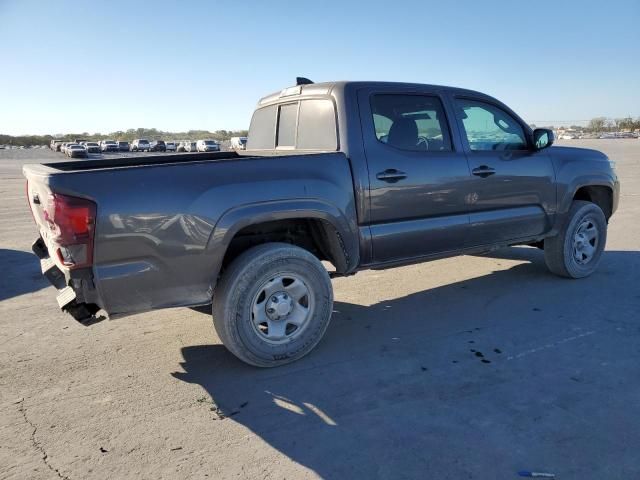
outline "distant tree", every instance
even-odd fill
[[[590,120],[587,128],[591,131],[596,132],[600,132],[604,130],[606,123],[606,118],[604,117],[597,117]]]

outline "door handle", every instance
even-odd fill
[[[388,169],[375,175],[377,179],[391,183],[394,183],[398,181],[407,177],[406,173],[395,169]]]
[[[480,177],[485,178],[496,173],[494,169],[484,165],[481,166],[476,168],[472,170],[472,174]]]

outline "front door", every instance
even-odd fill
[[[467,205],[471,226],[467,246],[479,246],[532,238],[547,232],[551,227],[556,201],[555,177],[552,162],[546,150],[539,151],[534,149],[520,121],[499,105],[486,100],[467,97],[458,97],[452,99],[461,135],[467,155],[472,179]]]
[[[370,223],[374,263],[391,263],[462,248],[469,228],[469,218],[464,200],[471,180],[466,157],[460,145],[455,146],[440,96],[436,92],[414,91],[404,93],[379,91],[364,89],[359,92],[359,103],[365,150],[369,172],[370,196]]]

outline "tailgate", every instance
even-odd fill
[[[22,169],[27,180],[27,195],[30,209],[39,233],[31,249],[40,259],[42,273],[60,292],[57,298],[60,308],[69,313],[77,320],[85,324],[94,323],[96,319],[94,315],[100,308],[99,297],[94,287],[92,266],[93,258],[93,238],[97,206],[90,200],[63,195],[51,190],[47,175],[37,171],[39,166],[26,166]]]

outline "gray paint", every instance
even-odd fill
[[[557,231],[579,186],[598,185],[612,188],[616,209],[619,183],[605,155],[595,151],[553,147],[541,151],[513,152],[471,152],[465,142],[451,105],[456,94],[499,105],[520,121],[531,140],[532,131],[516,114],[495,99],[473,91],[426,85],[373,82],[342,82],[301,86],[299,95],[280,98],[278,92],[259,101],[260,107],[304,99],[330,99],[336,106],[338,151],[248,150],[240,156],[234,153],[163,156],[160,163],[145,159],[24,166],[25,176],[29,179],[30,191],[44,197],[50,191],[88,198],[98,205],[93,272],[66,272],[67,278],[83,278],[80,300],[98,304],[112,316],[166,307],[209,303],[226,249],[237,231],[245,226],[266,221],[295,218],[314,218],[329,222],[342,237],[345,253],[344,274],[365,268],[379,268],[503,245],[538,240]],[[406,152],[378,142],[373,134],[368,98],[371,94],[396,92],[436,95],[441,99],[448,117],[453,146],[453,152]],[[407,175],[393,184],[377,178],[378,173],[389,169],[398,169]],[[471,173],[482,165],[489,165],[497,174],[483,179]]]

